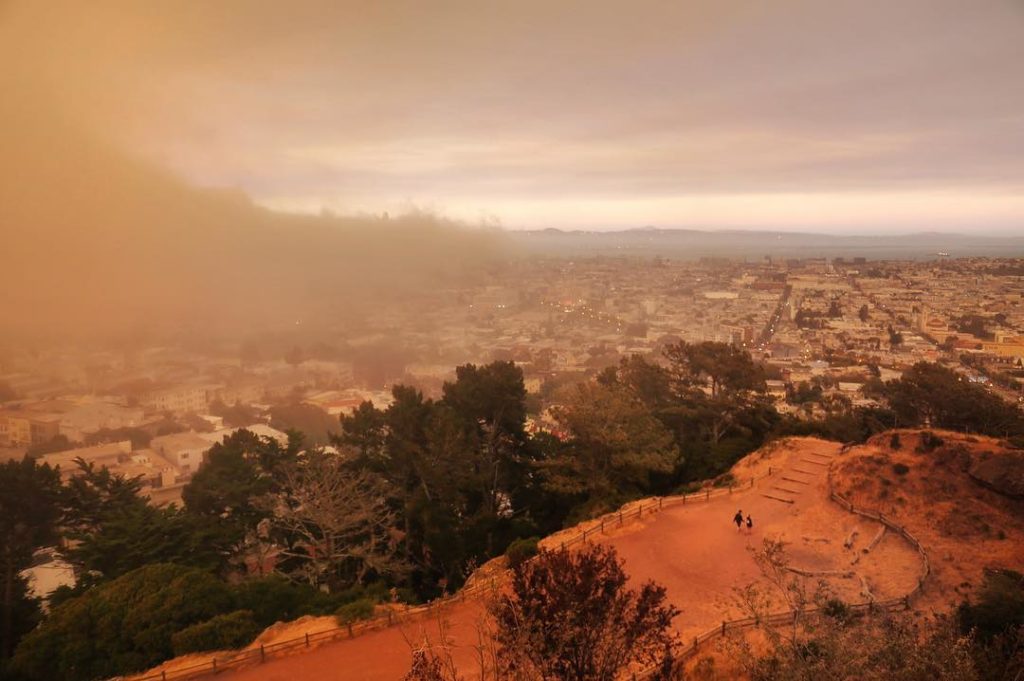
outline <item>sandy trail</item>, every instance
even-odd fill
[[[887,536],[867,555],[861,552],[881,526],[848,514],[827,499],[826,469],[841,448],[835,443],[807,439],[772,453],[773,475],[733,494],[702,502],[674,505],[594,540],[616,547],[634,584],[653,579],[666,587],[669,599],[682,611],[674,625],[685,640],[718,625],[721,621],[742,616],[733,599],[733,589],[756,581],[761,576],[748,550],[769,536],[786,540],[792,565],[813,570],[856,570],[857,579],[830,578],[830,584],[844,600],[861,600],[862,576],[878,599],[902,595],[913,587],[919,567],[917,554],[895,537]],[[410,667],[410,642],[438,641],[438,618],[446,620],[456,662],[467,672],[472,671],[477,627],[485,609],[479,601],[446,606],[437,617],[378,631],[352,639],[329,643],[311,651],[269,661],[261,665],[219,674],[233,681],[289,681],[306,678],[321,681],[398,681]],[[754,518],[754,530],[738,532],[731,519],[738,508]],[[852,549],[843,547],[843,540],[856,528],[858,537]]]

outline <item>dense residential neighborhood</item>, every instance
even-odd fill
[[[387,309],[360,324],[347,324],[328,337],[280,343],[243,339],[236,345],[134,347],[121,352],[51,347],[30,352],[0,349],[0,454],[13,459],[27,452],[61,463],[66,475],[73,458],[95,459],[144,477],[148,490],[163,504],[199,468],[203,450],[233,428],[247,427],[280,439],[288,429],[300,430],[325,445],[341,414],[349,414],[365,400],[386,408],[393,384],[411,385],[434,397],[459,364],[511,360],[522,370],[531,401],[530,428],[550,427],[549,409],[559,401],[559,387],[596,374],[636,353],[660,362],[663,349],[673,342],[723,341],[748,351],[768,369],[768,391],[781,412],[810,415],[825,408],[832,397],[856,405],[872,404],[872,381],[897,379],[906,368],[921,360],[943,363],[1012,402],[1020,401],[1024,366],[1024,267],[1019,261],[983,258],[872,262],[863,258],[740,262],[709,258],[699,262],[597,258],[522,261],[499,271],[487,285],[429,292]]]

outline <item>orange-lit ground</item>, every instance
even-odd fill
[[[848,570],[853,556],[874,537],[879,525],[850,515],[827,499],[826,470],[840,450],[839,444],[802,438],[756,453],[734,468],[740,482],[773,467],[773,475],[730,495],[704,502],[673,505],[596,539],[616,547],[634,581],[653,579],[667,587],[669,598],[682,612],[675,625],[685,640],[718,624],[724,619],[742,617],[732,591],[760,578],[749,550],[767,536],[785,539],[793,566],[811,570]],[[444,620],[455,659],[469,673],[474,662],[478,623],[486,610],[479,600],[444,608],[439,615],[297,653],[243,669],[223,672],[218,677],[239,681],[291,681],[295,679],[362,681],[397,681],[408,670],[412,647],[428,639],[437,644],[439,620]],[[840,597],[853,601],[861,600],[862,577],[876,598],[882,599],[902,595],[914,586],[920,566],[917,553],[890,532],[870,554],[862,554],[855,567],[856,578],[832,578],[830,585]],[[738,508],[754,516],[753,533],[738,532],[730,520]],[[852,550],[844,548],[843,540],[856,528],[859,536]]]

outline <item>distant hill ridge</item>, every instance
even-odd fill
[[[705,257],[726,257],[736,259],[757,259],[767,256],[775,258],[866,257],[872,259],[933,259],[942,253],[952,257],[1024,257],[1024,236],[969,235],[961,233],[919,232],[891,235],[858,235],[805,232],[732,229],[713,230],[642,227],[622,230],[602,231],[548,229],[509,232],[510,239],[529,253],[573,257],[596,256],[631,256],[694,259]]]

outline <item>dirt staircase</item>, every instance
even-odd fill
[[[829,465],[836,455],[817,452],[804,452],[798,459],[789,461],[788,465],[778,474],[772,477],[767,490],[761,492],[761,496],[781,503],[792,504],[817,480],[827,473]]]

